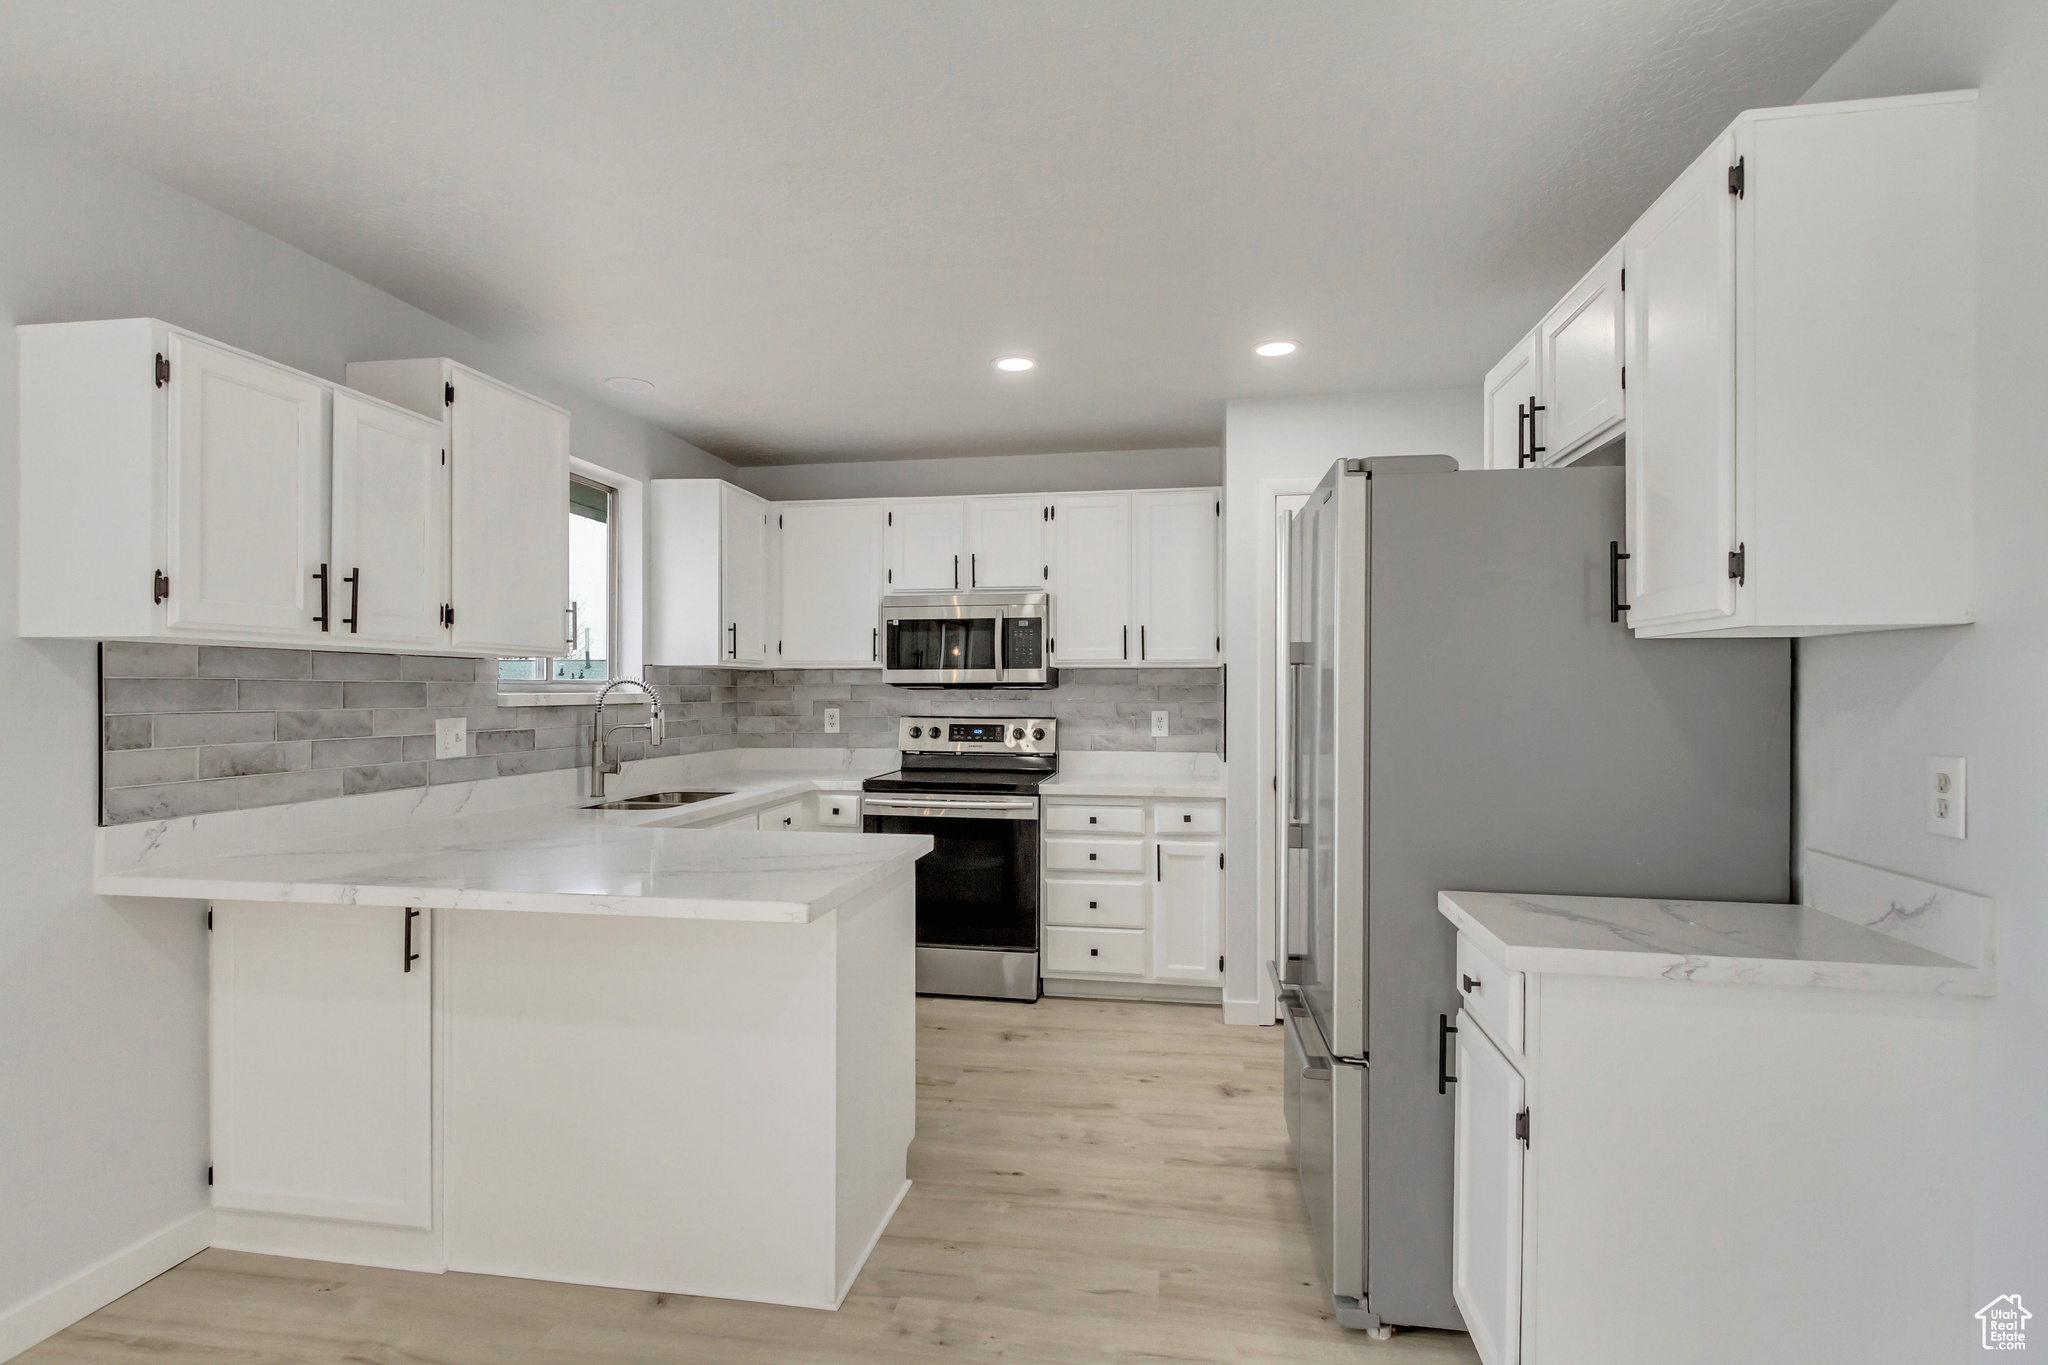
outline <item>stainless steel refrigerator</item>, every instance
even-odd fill
[[[1627,627],[1616,555],[1625,541],[1621,468],[1459,472],[1446,456],[1340,461],[1293,520],[1289,561],[1290,837],[1307,863],[1283,906],[1281,981],[1288,1036],[1287,1099],[1291,1141],[1321,1269],[1345,1325],[1464,1328],[1451,1291],[1453,1083],[1440,1072],[1441,1027],[1458,1013],[1453,932],[1434,903],[1441,888],[1782,902],[1788,896],[1791,786],[1791,654],[1786,640],[1638,640]]]

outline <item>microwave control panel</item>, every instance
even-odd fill
[[[1006,618],[1004,666],[1007,670],[1032,670],[1045,668],[1045,619],[1040,616]]]

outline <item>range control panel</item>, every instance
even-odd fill
[[[1057,721],[1050,718],[905,718],[899,724],[899,748],[905,753],[1001,753],[1048,754],[1057,752]]]

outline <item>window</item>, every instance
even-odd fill
[[[613,531],[616,491],[579,476],[571,479],[569,506],[569,580],[571,601],[564,637],[564,654],[550,658],[500,658],[500,681],[571,683],[604,682],[612,678],[614,665],[616,560]]]

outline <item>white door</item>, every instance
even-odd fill
[[[452,644],[508,656],[560,655],[568,650],[569,420],[567,413],[466,369],[453,370],[449,453],[452,489]]]
[[[1542,402],[1543,464],[1553,464],[1579,452],[1620,425],[1624,416],[1623,363],[1623,246],[1618,243],[1543,320],[1538,329]]]
[[[1525,1146],[1517,1133],[1518,1118],[1524,1111],[1524,1081],[1471,1017],[1461,1012],[1458,1017],[1454,1134],[1453,1293],[1482,1365],[1516,1365],[1521,1333],[1523,1192]]]
[[[1650,208],[1625,237],[1629,411],[1627,475],[1631,626],[1731,616],[1736,604],[1728,557],[1735,548],[1734,347],[1735,199],[1727,187],[1734,140],[1725,136],[1697,160]]]
[[[1212,984],[1222,981],[1221,949],[1222,845],[1215,841],[1159,841],[1155,845],[1155,888],[1151,934],[1154,978]]]
[[[878,663],[878,621],[884,574],[885,512],[880,502],[796,503],[779,507],[779,661],[805,665],[865,667]]]
[[[364,642],[433,647],[446,643],[441,609],[449,599],[449,488],[445,427],[440,423],[338,390],[333,396],[333,530],[328,631]]]
[[[211,946],[212,1156],[215,1206],[416,1228],[432,1225],[431,996],[430,913],[383,907],[219,902],[214,906]]]
[[[1051,571],[1054,659],[1059,664],[1124,662],[1134,656],[1132,495],[1124,493],[1065,495],[1051,503],[1052,515],[1047,525]]]
[[[1483,411],[1485,467],[1495,469],[1514,469],[1529,464],[1529,408],[1539,402],[1536,332],[1529,333],[1487,374],[1483,386]]]
[[[957,500],[897,502],[886,506],[890,551],[885,590],[890,593],[948,593],[964,589],[967,582],[964,515],[964,502]]]
[[[285,637],[318,636],[319,571],[327,556],[329,483],[325,387],[289,372],[173,332],[168,340],[169,408],[170,589],[166,625],[198,633],[215,628]]]
[[[1044,589],[1048,580],[1044,546],[1049,500],[1037,495],[1018,497],[973,498],[966,501],[967,587],[971,590],[1006,589]]]
[[[1220,493],[1212,490],[1134,494],[1136,529],[1137,661],[1145,663],[1214,663],[1220,651],[1217,602],[1219,553]]]
[[[768,638],[767,606],[770,509],[766,502],[729,485],[721,485],[721,595],[724,617],[726,658],[738,664],[763,664],[769,661],[772,646]]]

